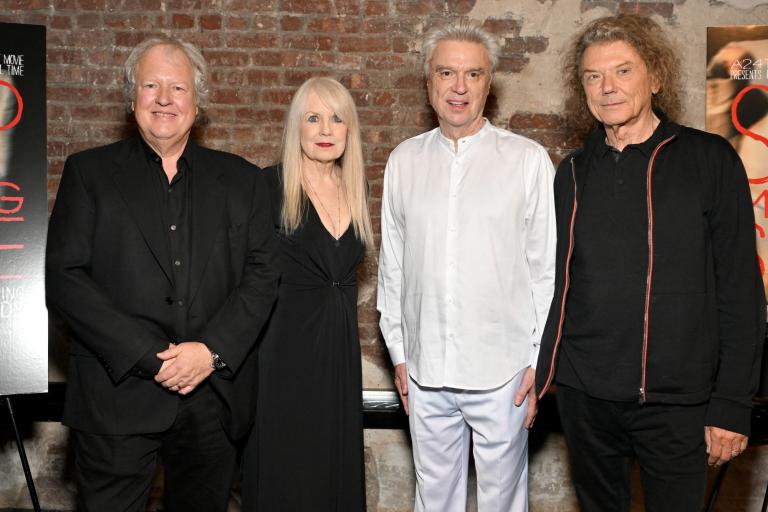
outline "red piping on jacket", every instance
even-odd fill
[[[644,316],[644,328],[643,339],[642,362],[641,385],[640,390],[640,403],[644,403],[647,399],[646,378],[647,353],[648,347],[650,296],[651,292],[654,252],[653,227],[652,175],[654,161],[660,149],[672,140],[675,136],[671,136],[658,144],[654,150],[648,164],[647,175],[647,198],[648,220],[648,267],[646,285]]]
[[[540,393],[538,398],[541,399],[551,385],[554,376],[555,360],[558,348],[562,335],[562,331],[564,320],[564,313],[568,288],[570,283],[570,262],[573,250],[574,238],[574,228],[576,212],[578,206],[577,195],[577,189],[574,158],[570,158],[573,181],[574,196],[573,207],[569,229],[569,245],[565,265],[565,281],[560,310],[560,316],[557,334],[551,360],[549,373],[546,381]]]

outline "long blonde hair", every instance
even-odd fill
[[[302,184],[302,152],[300,140],[301,124],[306,111],[307,98],[312,91],[344,122],[347,128],[347,136],[345,150],[337,163],[341,169],[341,182],[351,215],[351,221],[356,237],[368,247],[373,247],[373,234],[367,204],[368,191],[363,160],[359,121],[353,99],[345,87],[336,80],[326,77],[313,77],[304,82],[296,92],[289,107],[282,138],[281,157],[281,168],[283,187],[283,198],[281,214],[281,222],[283,230],[288,233],[294,232],[301,224],[306,210],[307,196]]]

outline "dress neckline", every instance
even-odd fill
[[[333,235],[326,227],[323,223],[315,206],[311,199],[307,198],[310,205],[313,213],[322,230],[329,239],[338,247],[341,240],[345,237],[352,227],[351,219],[346,228],[342,233],[337,240]]]

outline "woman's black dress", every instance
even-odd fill
[[[365,511],[361,365],[357,317],[356,267],[364,255],[364,248],[350,226],[338,241],[326,230],[312,204],[308,201],[305,221],[297,231],[289,236],[279,234],[280,246],[277,262],[281,277],[276,305],[259,347],[259,380],[255,455],[252,439],[246,457],[257,457],[257,510],[261,512],[345,511],[356,512]],[[263,170],[273,192],[273,217],[278,234],[281,190],[277,168]],[[242,488],[256,484],[248,474],[253,461],[246,460],[246,477]]]

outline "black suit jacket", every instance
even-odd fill
[[[179,397],[148,378],[136,377],[132,369],[146,352],[167,349],[175,317],[171,266],[167,232],[161,222],[156,176],[137,171],[146,165],[146,154],[138,137],[72,155],[66,161],[48,232],[46,284],[48,304],[62,315],[74,332],[70,352],[64,423],[80,430],[105,434],[129,434],[158,432],[169,428],[175,418]],[[189,320],[191,340],[203,341],[228,364],[230,372],[216,372],[208,379],[226,407],[222,422],[230,436],[237,439],[248,430],[255,406],[256,368],[255,341],[270,312],[276,291],[277,276],[271,262],[275,241],[270,218],[269,196],[257,167],[234,155],[204,148],[190,141],[188,150],[195,169],[190,192],[192,208]]]

